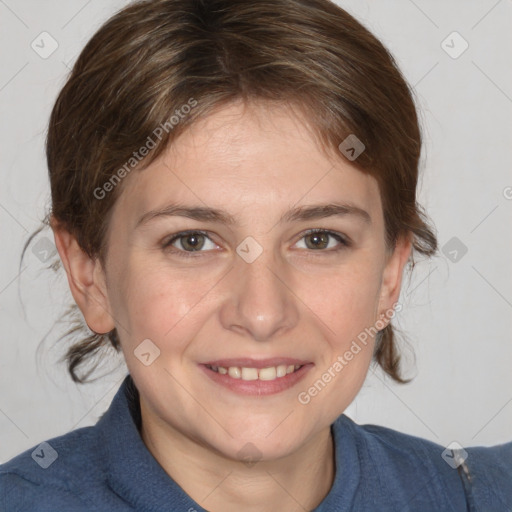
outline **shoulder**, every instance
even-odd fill
[[[131,411],[136,409],[136,397],[128,374],[114,397],[110,406],[94,426],[77,429],[34,446],[0,466],[0,510],[19,511],[41,511],[70,510],[77,511],[110,510],[123,511],[132,509],[125,499],[111,487],[116,483],[113,474],[122,479],[121,485],[128,482],[121,492],[129,495],[137,471],[133,469],[143,458],[153,460],[145,448],[137,430],[137,415]],[[151,468],[158,467],[156,460]]]
[[[390,464],[397,463],[401,465],[406,464],[406,465],[413,464],[420,467],[424,464],[429,466],[433,464],[443,470],[449,467],[443,459],[442,454],[445,448],[438,444],[423,438],[397,431],[390,428],[371,424],[359,425],[349,418],[343,415],[337,421],[345,427],[351,430],[358,444],[365,449],[371,449],[373,454],[382,457]]]
[[[94,506],[87,498],[88,493],[84,491],[87,486],[96,486],[102,479],[102,471],[100,445],[95,427],[85,427],[41,443],[23,452],[0,466],[0,510],[47,510],[46,504],[52,508],[80,510],[77,506],[83,503],[83,510],[93,510]]]
[[[470,493],[470,500],[476,511],[479,505],[485,504],[488,510],[512,510],[512,441],[504,444],[488,447],[473,447],[467,448],[467,462],[468,473],[465,477]]]
[[[362,476],[361,481],[366,493],[372,493],[386,497],[388,502],[386,510],[397,509],[425,511],[424,510],[438,510],[449,511],[466,510],[466,499],[463,483],[457,470],[451,467],[443,458],[444,447],[434,442],[385,427],[374,425],[358,425],[343,414],[336,422],[341,430],[350,431],[356,446]]]
[[[471,510],[503,510],[512,505],[512,442],[492,447],[472,447],[456,449],[452,446],[446,447],[432,441],[377,425],[360,425],[343,415],[335,421],[339,428],[350,430],[355,440],[362,465],[366,466],[366,470],[374,470],[378,475],[380,485],[389,489],[404,489],[405,494],[415,494],[415,500],[429,499],[445,503],[446,510],[460,510],[454,503],[459,503]]]

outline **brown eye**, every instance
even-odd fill
[[[194,251],[199,250],[203,247],[205,240],[205,236],[199,233],[190,234],[180,237],[179,239],[184,250],[189,251]]]
[[[205,233],[197,231],[188,231],[184,232],[181,232],[174,235],[163,244],[163,248],[171,251],[179,255],[185,255],[196,252],[199,253],[203,253],[213,249],[217,248],[216,244],[211,240],[209,236]]]
[[[309,249],[313,251],[328,252],[335,252],[351,245],[349,242],[343,235],[337,233],[325,230],[314,229],[305,233],[302,237],[299,242],[305,241],[304,246],[299,248]]]
[[[327,247],[329,243],[330,236],[326,233],[320,232],[322,233],[312,233],[305,236],[306,244],[307,247],[314,250],[319,249],[323,249]]]

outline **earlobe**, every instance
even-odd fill
[[[67,275],[69,286],[74,299],[81,311],[87,324],[92,331],[99,334],[111,331],[115,326],[111,315],[103,269],[99,259],[92,259],[80,247],[75,237],[64,228],[52,217],[51,224],[55,239],[55,243]]]
[[[412,247],[411,235],[399,237],[393,250],[389,257],[383,272],[379,305],[379,316],[388,324],[393,307],[399,299],[402,281],[403,271],[411,253]]]

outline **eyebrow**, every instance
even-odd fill
[[[313,220],[335,216],[353,216],[358,218],[367,224],[371,224],[371,217],[368,212],[363,209],[351,204],[331,203],[327,204],[296,207],[284,213],[280,218],[278,223]],[[237,221],[234,216],[225,211],[213,208],[196,206],[189,207],[171,204],[161,209],[148,211],[137,221],[136,227],[146,223],[156,218],[165,217],[178,216],[190,218],[199,221],[206,221],[215,222],[228,225],[236,225]]]

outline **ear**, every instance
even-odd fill
[[[51,224],[54,235],[55,243],[67,275],[69,286],[74,299],[81,311],[89,328],[94,332],[101,334],[111,331],[115,326],[110,312],[104,270],[98,258],[92,259],[82,250],[74,236],[64,228],[52,217]]]
[[[392,252],[388,255],[382,278],[378,312],[380,320],[387,325],[392,317],[389,313],[393,311],[393,305],[397,303],[400,294],[403,272],[412,250],[412,236],[409,234],[398,237],[396,244]]]

